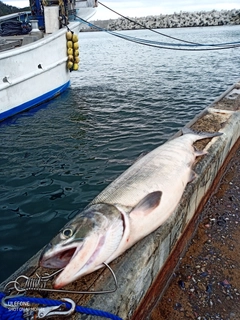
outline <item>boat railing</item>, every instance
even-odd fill
[[[0,23],[5,21],[8,20],[19,18],[19,20],[21,19],[22,21],[23,17],[25,19],[29,18],[27,17],[32,13],[29,11],[24,12],[26,11],[22,12],[21,12],[10,14],[5,16],[1,16],[0,19]]]

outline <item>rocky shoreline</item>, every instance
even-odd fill
[[[228,25],[240,25],[240,9],[233,9],[231,10],[222,10],[220,11],[214,10],[206,12],[207,11],[191,12],[183,12],[165,15],[162,14],[154,16],[150,16],[138,18],[130,18],[138,23],[143,24],[145,27],[154,29],[161,28],[169,28],[192,27],[217,26]],[[145,28],[140,26],[135,23],[122,18],[107,20],[99,20],[92,22],[96,25],[111,30],[131,30]]]

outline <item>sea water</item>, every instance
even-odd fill
[[[132,164],[140,155],[150,151],[163,143],[240,78],[240,48],[215,51],[179,51],[153,48],[126,41],[102,32],[80,33],[80,49],[81,59],[79,72],[71,72],[71,86],[64,94],[48,103],[0,123],[0,283],[46,244],[64,225],[70,219],[86,206],[98,193]],[[158,30],[166,34],[186,40],[201,43],[235,42],[240,40],[240,26],[170,29]],[[146,30],[121,32],[132,37],[168,42],[173,41]]]

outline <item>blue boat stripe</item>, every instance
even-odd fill
[[[59,95],[67,89],[70,85],[70,81],[68,81],[68,82],[61,86],[55,89],[36,98],[25,103],[15,107],[7,111],[0,113],[0,121],[1,121],[9,117],[16,115],[16,114],[29,109],[33,107],[37,106],[45,102],[54,98],[58,95]]]

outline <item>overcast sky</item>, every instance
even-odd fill
[[[109,7],[125,16],[134,17],[138,17],[150,15],[169,14],[176,12],[185,11],[209,11],[214,9],[218,10],[225,9],[229,10],[234,9],[240,9],[240,1],[222,0],[157,0],[101,0],[101,2]],[[95,16],[94,15],[94,20],[108,19],[112,18],[114,19],[120,17],[105,8],[99,4],[98,10]],[[29,0],[0,0],[7,4],[15,6],[21,8],[29,5]]]

